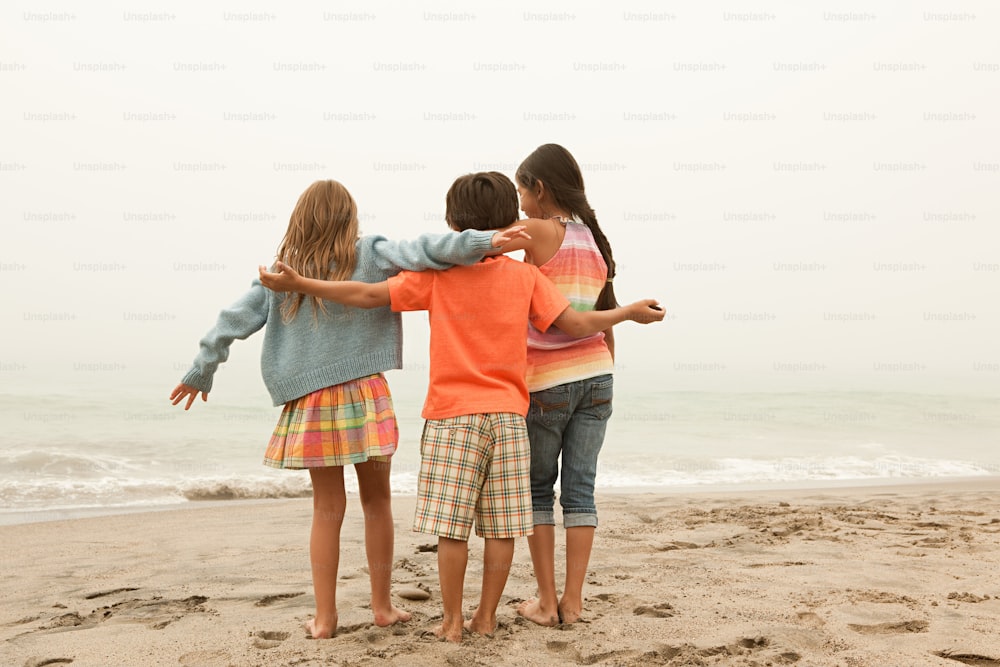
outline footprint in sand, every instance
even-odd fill
[[[15,625],[19,625],[33,622],[38,620],[42,618],[42,614],[34,614],[36,615],[26,616],[21,618],[8,624],[12,626]]]
[[[207,613],[203,605],[209,598],[202,596],[192,596],[182,600],[167,600],[157,597],[150,600],[128,600],[94,610],[90,614],[83,616],[76,612],[70,612],[50,619],[48,623],[39,627],[41,631],[57,631],[89,628],[114,617],[124,621],[141,622],[148,623],[150,628],[159,630],[191,613]]]
[[[947,651],[932,653],[939,657],[959,662],[967,665],[984,666],[1000,665],[1000,659],[975,654],[959,653],[954,653]]]
[[[633,615],[663,618],[674,617],[674,612],[673,607],[668,603],[661,603],[654,605],[641,605],[633,609]]]
[[[111,595],[123,592],[127,592],[139,590],[137,587],[126,587],[122,588],[118,588],[94,592],[86,595],[83,598],[88,600]]]
[[[393,564],[394,569],[407,571],[416,576],[427,576],[427,569],[421,565],[406,558],[401,559]]]
[[[270,606],[279,601],[298,597],[304,595],[306,592],[296,592],[292,593],[288,593],[269,595],[262,598],[255,603],[255,606],[262,607]]]
[[[805,566],[812,564],[802,561],[780,561],[782,562],[764,563],[753,563],[746,566],[750,568],[779,567]]]
[[[917,633],[927,632],[929,627],[929,622],[920,620],[913,620],[901,622],[890,622],[878,624],[865,625],[855,624],[847,624],[850,629],[861,634],[875,635],[878,634],[894,634]]]
[[[928,537],[921,540],[912,542],[913,545],[928,548],[942,548],[950,544],[951,539],[947,537]]]
[[[714,661],[733,656],[744,655],[748,652],[757,655],[771,647],[771,640],[763,636],[742,638],[730,644],[705,647],[700,647],[690,644],[664,647],[641,655],[637,661],[628,664],[640,665],[661,664],[705,665],[705,658],[713,659],[712,664],[718,664]],[[786,651],[777,655],[769,656],[765,664],[792,664],[801,659],[800,655],[791,651]],[[755,660],[749,664],[761,664]],[[723,664],[734,664],[728,661]],[[593,664],[588,662],[581,664]]]
[[[281,631],[262,631],[254,632],[254,637],[253,646],[259,649],[270,649],[276,647],[289,638],[290,633]]]
[[[680,541],[672,541],[653,547],[654,550],[660,552],[685,549],[695,549],[702,548],[702,545],[690,542]]]
[[[957,592],[953,592],[948,595],[948,599],[962,602],[975,603],[979,603],[991,599],[989,595],[981,596],[966,592],[961,593]]]
[[[209,598],[202,596],[192,596],[184,599],[174,600],[166,600],[156,597],[151,600],[133,600],[116,604],[104,609],[103,613],[105,618],[115,615],[130,620],[140,622],[148,622],[151,629],[162,629],[192,613],[207,613],[204,604]],[[95,614],[103,611],[96,609]]]
[[[581,660],[579,649],[573,643],[568,641],[551,640],[546,643],[546,650],[553,655],[550,657],[554,660],[560,660],[560,664],[592,664]]]
[[[72,612],[52,618],[46,625],[40,626],[40,629],[44,630],[68,627],[75,627],[83,624],[85,619],[76,612]]]
[[[799,622],[809,627],[816,628],[825,625],[825,621],[818,615],[812,612],[799,612],[797,615]]]
[[[603,652],[584,655],[578,653],[574,663],[581,665],[593,665],[605,662],[614,658],[619,658],[613,664],[637,664],[634,662],[625,662],[625,660],[635,655],[636,651],[622,650],[612,650]],[[643,665],[650,664],[646,662],[642,662]]]
[[[372,623],[363,622],[345,626],[338,626],[336,634],[340,636],[347,634],[354,633],[372,627]]]
[[[902,604],[915,609],[919,603],[914,599],[907,596],[903,596],[890,592],[874,590],[862,590],[853,592],[847,598],[852,602],[868,602],[884,604]]]

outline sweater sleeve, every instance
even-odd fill
[[[459,233],[425,234],[413,240],[392,241],[382,236],[369,236],[376,264],[388,276],[394,275],[402,270],[419,271],[431,269],[443,270],[457,264],[466,265],[473,264],[481,260],[492,247],[493,231],[466,230]]]
[[[219,314],[216,324],[200,341],[200,350],[191,368],[181,382],[206,393],[211,390],[214,374],[221,363],[227,360],[231,343],[236,339],[245,339],[262,328],[267,320],[269,307],[267,289],[255,278],[250,289],[242,298]]]

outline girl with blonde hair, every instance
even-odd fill
[[[227,359],[230,345],[266,327],[261,358],[262,377],[275,406],[284,405],[265,454],[264,463],[275,468],[309,469],[313,490],[313,518],[309,545],[317,612],[306,628],[313,638],[333,637],[337,629],[336,587],[340,553],[340,532],[346,508],[344,466],[353,465],[357,474],[360,500],[365,518],[365,543],[371,583],[371,607],[376,625],[385,626],[410,619],[410,614],[392,605],[390,591],[394,539],[389,478],[391,458],[397,447],[398,430],[384,371],[402,368],[401,316],[385,307],[370,310],[354,309],[300,294],[274,294],[255,279],[248,293],[220,314],[215,326],[201,340],[195,363],[169,397],[174,406],[186,399],[185,410],[190,408],[199,392],[206,402],[217,368]],[[347,188],[335,180],[312,183],[298,199],[276,258],[309,278],[379,282],[404,270],[446,269],[455,264],[474,264],[520,231],[426,234],[413,241],[392,241],[377,235],[359,237],[357,207]]]

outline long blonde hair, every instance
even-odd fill
[[[359,233],[359,228],[356,204],[349,192],[341,183],[333,180],[314,181],[300,196],[291,214],[288,227],[277,253],[277,258],[305,277],[327,280],[345,280],[353,274],[356,263],[356,243]],[[286,293],[281,304],[282,319],[287,322],[294,318],[307,295]],[[316,297],[307,297],[312,299],[314,318],[319,310],[326,311],[322,300]]]

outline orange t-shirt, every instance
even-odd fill
[[[445,271],[402,272],[388,279],[392,311],[428,310],[430,325],[430,366],[428,391],[422,414],[424,419],[441,419],[467,414],[508,412],[527,415],[529,399],[526,381],[526,322],[531,321],[536,328],[543,331],[569,306],[569,300],[534,266],[499,255],[470,266],[457,266]]]

